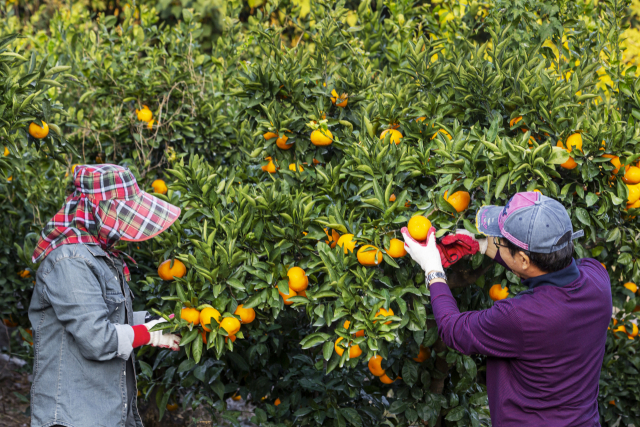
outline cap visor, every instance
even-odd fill
[[[504,208],[499,206],[484,206],[477,211],[476,218],[476,226],[479,232],[487,236],[492,236],[503,237],[502,233],[500,229],[498,220],[500,214]]]
[[[119,221],[119,231],[121,235],[121,240],[126,241],[136,242],[148,240],[158,235],[170,227],[177,219],[181,213],[181,209],[158,198],[148,193],[141,191],[140,195],[134,200],[122,201],[117,201],[118,204],[117,213]]]

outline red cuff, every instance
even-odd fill
[[[143,325],[132,326],[134,333],[134,339],[132,345],[133,348],[148,344],[150,340],[150,334],[148,329]]]

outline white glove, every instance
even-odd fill
[[[462,234],[470,237],[479,244],[479,252],[484,255],[486,252],[488,245],[488,238],[479,238],[481,239],[476,238],[474,234],[469,232],[465,229],[457,229],[455,233],[456,234]]]
[[[150,341],[145,345],[150,345],[154,347],[169,348],[174,351],[179,351],[179,344],[182,338],[177,335],[173,334],[163,334],[162,330],[157,331],[149,332],[150,336]],[[154,326],[159,323],[166,322],[166,320],[162,319],[157,319],[144,324],[145,327],[149,330]]]
[[[426,242],[419,242],[412,238],[409,233],[407,228],[403,227],[401,230],[404,240],[404,247],[407,252],[415,262],[419,264],[426,274],[433,272],[444,272],[441,259],[440,254],[436,246],[435,229],[433,228],[430,230]]]

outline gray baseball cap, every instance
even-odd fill
[[[537,253],[551,253],[564,248],[572,240],[585,235],[582,230],[574,232],[570,218],[564,206],[556,200],[545,196],[538,192],[521,192],[513,196],[504,207],[498,206],[485,206],[479,209],[476,215],[476,226],[479,232],[487,236],[503,237],[522,249]]]

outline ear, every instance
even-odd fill
[[[522,251],[517,252],[522,259],[520,262],[522,263],[524,269],[525,269],[532,265],[531,264],[529,256],[524,252]]]

